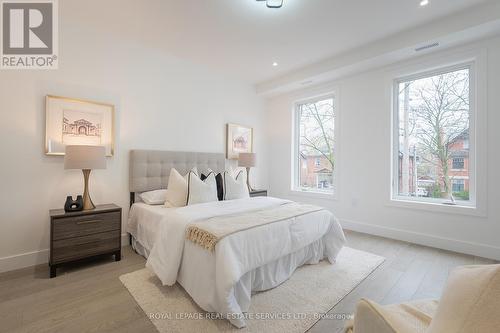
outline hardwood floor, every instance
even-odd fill
[[[49,279],[47,265],[39,266],[0,274],[0,332],[156,332],[155,328],[118,279],[120,275],[143,268],[145,259],[134,253],[130,247],[125,247],[122,252],[123,259],[119,262],[115,262],[110,258],[61,268],[57,278]],[[439,298],[449,272],[453,267],[469,264],[491,264],[495,261],[373,236],[346,231],[348,246],[387,257],[385,262],[336,306],[329,313],[352,313],[358,300],[363,296],[385,304],[420,298]],[[342,320],[323,319],[310,329],[310,333],[327,332],[340,332],[344,324]]]
[[[345,232],[348,239],[348,246],[383,256],[387,259],[383,264],[331,310],[329,314],[350,314],[354,312],[357,303],[360,298],[368,298],[382,304],[388,304],[417,299],[439,298],[448,276],[450,270],[457,266],[475,264],[492,264],[496,261],[418,245],[354,232]],[[308,333],[333,332],[343,332],[344,322],[340,320],[323,319],[310,329]]]

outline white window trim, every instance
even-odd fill
[[[333,98],[334,104],[334,154],[336,161],[340,160],[339,159],[338,139],[339,135],[339,98],[338,89],[333,89],[326,93],[320,94],[297,100],[293,103],[292,110],[292,152],[290,195],[331,200],[338,200],[338,162],[335,163],[335,169],[333,173],[333,191],[307,190],[301,188],[296,185],[299,178],[299,173],[302,166],[298,157],[299,153],[299,141],[300,125],[298,113],[298,106],[302,104],[318,101],[324,99]]]
[[[470,110],[469,137],[470,135],[469,156],[470,161],[473,161],[475,154],[475,116],[476,112],[475,107],[475,96],[476,92],[475,81],[475,62],[465,62],[457,65],[442,67],[436,70],[426,71],[413,75],[395,79],[393,85],[393,125],[392,129],[393,133],[393,139],[392,143],[393,147],[393,163],[392,200],[422,203],[432,203],[440,205],[450,205],[451,201],[447,199],[428,199],[398,195],[399,177],[399,161],[399,87],[402,82],[411,81],[465,69],[469,69],[470,86],[469,90]],[[469,174],[470,180],[470,200],[467,202],[460,202],[450,206],[454,207],[458,206],[475,208],[476,204],[475,191],[475,171],[472,167],[474,163],[470,163]]]
[[[487,217],[487,170],[486,166],[487,156],[486,150],[487,108],[487,49],[480,49],[458,52],[448,53],[444,52],[428,61],[414,63],[405,69],[399,69],[397,73],[392,72],[391,87],[391,103],[392,107],[391,118],[391,150],[390,191],[387,206],[439,212],[450,214],[469,215],[483,217]],[[399,82],[449,71],[455,69],[464,68],[465,64],[471,66],[471,81],[470,85],[471,93],[470,103],[471,107],[470,129],[469,134],[470,138],[469,147],[473,147],[469,152],[469,174],[473,179],[469,187],[475,189],[469,205],[458,204],[453,205],[437,202],[426,202],[421,199],[396,195],[397,191],[398,171],[398,150],[395,141],[399,139],[398,109],[396,85]],[[445,64],[441,59],[447,59]],[[476,175],[484,175],[479,177]]]

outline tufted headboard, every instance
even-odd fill
[[[130,173],[129,185],[131,197],[131,205],[135,199],[135,193],[167,188],[169,175],[172,167],[176,168],[182,175],[186,174],[189,170],[196,166],[201,173],[206,172],[208,168],[218,172],[224,172],[226,162],[224,153],[212,153],[190,152],[142,150],[130,150],[130,158],[129,175]]]

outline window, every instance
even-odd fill
[[[294,113],[295,120],[294,145],[294,169],[293,190],[303,191],[327,193],[333,193],[334,189],[334,176],[335,162],[334,155],[335,133],[334,129],[335,125],[335,117],[334,96],[328,96],[302,102],[296,103]]]
[[[397,199],[425,202],[464,205],[472,205],[469,195],[471,181],[474,175],[469,168],[469,156],[473,156],[470,152],[474,147],[470,133],[474,130],[471,126],[471,106],[470,101],[473,96],[471,80],[472,65],[465,65],[403,79],[395,81],[394,147],[393,159],[393,199]]]
[[[459,170],[464,169],[465,161],[464,163],[464,158],[453,158],[452,161],[452,169],[454,169]]]
[[[462,179],[453,179],[452,182],[452,192],[455,194],[459,194],[463,192],[465,192],[465,181]]]

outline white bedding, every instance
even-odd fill
[[[332,264],[346,240],[339,224],[330,212],[324,210],[273,223],[230,235],[219,241],[213,253],[185,239],[185,230],[188,223],[212,217],[271,207],[282,204],[288,201],[269,197],[251,198],[207,203],[177,208],[167,208],[142,204],[134,204],[131,210],[129,221],[129,231],[149,253],[146,266],[156,273],[164,285],[173,285],[177,280],[202,309],[211,312],[217,312],[227,316],[231,323],[238,327],[245,327],[243,313],[249,309],[251,293],[272,288],[286,280],[296,268],[304,264],[315,264],[326,257]]]

